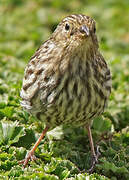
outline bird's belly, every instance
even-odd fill
[[[102,97],[98,94],[95,91],[92,84],[88,85],[84,83],[83,84],[81,83],[77,85],[71,82],[70,81],[71,87],[67,85],[66,87],[62,89],[59,93],[52,92],[49,96],[49,100],[51,103],[48,103],[48,104],[45,111],[38,112],[38,118],[43,121],[44,121],[52,126],[55,126],[63,124],[72,124],[76,126],[81,126],[88,123],[95,117],[99,115],[103,112],[107,99],[106,97]],[[55,91],[58,92],[57,88]],[[52,101],[50,101],[50,100],[54,100]]]

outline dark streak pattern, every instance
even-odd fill
[[[97,86],[99,85],[93,84],[94,90],[100,97],[100,98],[105,99],[106,97],[105,98],[103,91]]]
[[[27,83],[28,84],[23,85],[23,89],[26,91],[30,86],[34,84],[37,78],[36,76],[35,76],[32,81]]]
[[[44,70],[44,68],[42,68],[35,71],[36,76],[37,75],[40,75]]]

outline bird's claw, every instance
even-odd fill
[[[96,153],[95,155],[92,155],[92,159],[91,168],[86,172],[92,173],[95,166],[98,162],[98,159],[100,155],[99,148],[99,146],[97,146]]]
[[[34,161],[38,158],[36,158],[33,151],[30,151],[27,155],[27,157],[21,161],[19,161],[19,164],[23,164],[24,169],[25,168],[29,161],[30,160]]]
[[[97,146],[96,150],[96,154],[94,155],[92,155],[91,168],[89,170],[85,170],[85,169],[82,171],[80,171],[84,173],[85,172],[92,173],[94,169],[96,164],[98,163],[98,159],[100,155],[99,148],[99,146]]]

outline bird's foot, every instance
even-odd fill
[[[19,160],[19,164],[23,164],[24,169],[25,168],[29,161],[30,160],[35,161],[37,159],[34,154],[34,151],[30,151],[27,155],[28,156],[24,159],[20,161]]]
[[[98,163],[98,159],[100,155],[99,148],[99,146],[97,146],[96,154],[94,155],[92,155],[91,168],[86,172],[91,173],[92,173],[94,169],[96,164]]]
[[[99,146],[97,146],[96,154],[94,155],[92,155],[91,166],[89,170],[84,169],[83,171],[79,171],[83,173],[85,172],[90,173],[92,173],[94,169],[96,164],[98,163],[98,159],[100,155],[99,148]]]

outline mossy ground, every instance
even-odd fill
[[[103,180],[110,179],[115,180],[119,179],[124,180],[129,179],[129,91],[129,28],[128,24],[129,10],[129,0],[111,0],[95,0],[97,1],[89,0],[70,0],[61,1],[59,0],[51,1],[53,0],[1,0],[0,3],[0,179],[32,179],[36,180],[41,179],[46,179],[50,180],[59,179],[63,180],[67,179],[71,180],[93,179]],[[29,59],[42,42],[46,40],[53,31],[60,20],[67,15],[73,13],[83,13],[91,16],[97,21],[97,32],[100,44],[100,48],[112,72],[112,92],[108,107],[103,115],[95,120],[92,127],[93,136],[96,145],[99,145],[101,154],[98,164],[94,170],[93,174],[89,175],[86,171],[90,166],[90,149],[86,130],[82,128],[59,127],[48,133],[48,134],[37,149],[35,154],[38,158],[36,162],[31,162],[27,168],[23,169],[21,165],[18,165],[18,160],[23,159],[25,155],[32,146],[36,140],[43,128],[43,124],[35,119],[24,111],[22,109],[20,105],[20,99],[19,94],[22,82],[24,69]],[[85,169],[85,173],[81,171]]]

